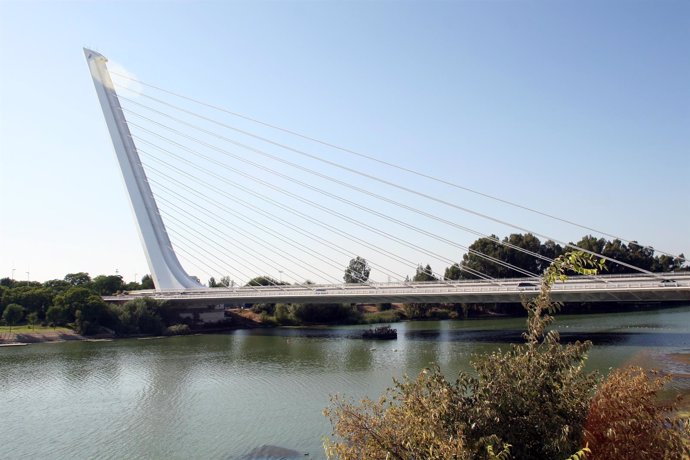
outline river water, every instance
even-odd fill
[[[449,377],[469,368],[470,356],[519,342],[525,319],[485,319],[479,320],[399,323],[397,341],[376,342],[360,339],[362,327],[338,327],[322,329],[282,329],[239,331],[225,334],[151,339],[133,339],[104,342],[73,342],[0,348],[0,458],[87,458],[252,459],[261,458],[323,458],[322,439],[331,429],[322,412],[329,402],[329,395],[338,393],[354,397],[377,396],[392,383],[392,376],[414,375],[431,363],[438,363]],[[556,324],[564,340],[589,339],[595,343],[587,367],[605,373],[609,368],[632,364],[665,370],[678,375],[671,390],[690,393],[690,370],[687,364],[690,353],[690,306],[646,312],[570,316],[559,315]]]

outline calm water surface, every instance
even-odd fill
[[[321,411],[328,405],[330,394],[341,393],[357,398],[378,395],[403,373],[414,375],[432,362],[439,363],[448,377],[468,368],[471,355],[518,343],[525,319],[482,320],[397,323],[398,341],[378,342],[361,340],[361,327],[240,331],[226,334],[107,342],[43,344],[0,349],[0,458],[172,458],[250,459],[255,458],[323,458],[321,442],[331,430]],[[560,315],[556,324],[565,340],[588,339],[595,343],[587,366],[606,373],[608,368],[631,364],[664,369],[687,377],[674,381],[674,390],[690,393],[690,368],[677,356],[690,354],[690,306],[653,312],[570,316]]]

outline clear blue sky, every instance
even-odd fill
[[[227,107],[249,115],[622,236],[675,253],[690,253],[690,5],[687,1],[336,2],[0,2],[0,275],[45,280],[76,271],[111,274],[117,269],[127,281],[148,272],[110,142],[82,52],[84,46],[95,49],[142,80]],[[578,240],[585,232],[477,201],[471,205],[565,240]],[[418,184],[463,204],[477,198]],[[474,222],[484,232],[504,236],[511,230]],[[415,187],[413,178],[393,178]],[[447,255],[459,260],[460,250]]]

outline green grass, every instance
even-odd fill
[[[49,332],[72,333],[74,332],[70,329],[65,327],[59,327],[55,328],[51,327],[45,327],[37,325],[34,327],[27,325],[20,325],[11,327],[11,332],[9,326],[0,326],[0,333],[8,333],[10,332],[20,334],[27,334]]]

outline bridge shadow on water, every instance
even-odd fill
[[[595,345],[610,345],[644,347],[690,347],[690,333],[671,333],[667,331],[601,331],[597,332],[577,331],[565,331],[560,328],[561,343],[571,343],[589,340]],[[419,341],[482,343],[514,344],[525,343],[522,335],[523,329],[486,330],[482,329],[420,329],[408,330],[398,327],[398,339],[412,342]],[[362,334],[364,329],[348,327],[344,328],[332,327],[330,328],[301,328],[252,330],[252,335],[259,335],[324,339],[363,340]]]

